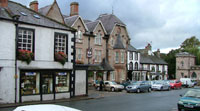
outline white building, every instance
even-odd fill
[[[0,0],[0,31],[1,29],[0,41],[0,103],[9,103],[29,101],[34,101],[53,100],[58,99],[69,98],[74,95],[75,79],[73,67],[74,55],[73,57],[74,48],[73,50],[74,45],[73,38],[74,38],[75,30],[62,24],[48,18],[20,4],[10,1],[4,0]]]

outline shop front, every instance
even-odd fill
[[[52,100],[68,98],[70,98],[70,76],[72,71],[70,70],[29,70],[21,70],[20,73],[20,102],[29,101],[37,101]]]

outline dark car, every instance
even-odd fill
[[[150,85],[144,81],[139,81],[134,83],[133,83],[127,86],[126,89],[127,93],[132,92],[137,92],[138,93],[146,91],[151,92],[151,85]]]
[[[178,111],[200,111],[200,89],[198,88],[194,88],[189,90],[180,98],[180,101],[179,99],[177,106],[178,104]]]

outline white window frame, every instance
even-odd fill
[[[77,60],[82,60],[82,49],[81,48],[77,48]]]
[[[101,33],[99,31],[95,36],[95,44],[97,45],[101,45],[102,37],[101,38]]]
[[[34,31],[29,29],[19,29],[18,38],[18,49],[24,50],[28,50],[32,52],[33,50],[33,41]]]
[[[133,60],[133,52],[129,52],[129,60]]]
[[[95,50],[95,59],[94,57],[95,61],[96,62],[101,62],[101,58],[102,52],[101,50]]]
[[[124,61],[125,57],[125,52],[123,51],[121,51],[121,63],[124,63],[125,59]]]
[[[78,43],[82,42],[82,37],[83,35],[81,30],[79,28],[78,31],[76,33],[76,42],[80,42]]]
[[[55,36],[55,52],[62,52],[66,54],[67,48],[67,43],[66,45],[67,39],[67,35],[56,33]]]

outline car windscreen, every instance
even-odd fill
[[[190,90],[186,92],[184,96],[185,97],[191,97],[200,98],[200,90]]]
[[[117,83],[113,81],[110,83],[113,85],[117,85]]]

